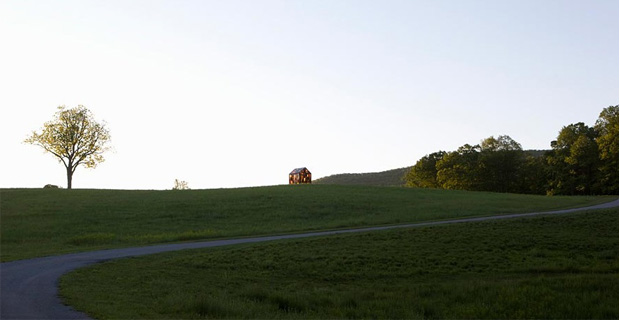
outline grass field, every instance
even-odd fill
[[[99,319],[126,318],[290,318],[297,319],[320,318],[407,318],[415,319],[475,318],[536,318],[607,319],[618,318],[618,213],[617,208],[561,215],[374,232],[210,249],[192,250],[114,261],[75,271],[61,279],[61,294],[69,304]]]
[[[609,201],[617,197],[550,197],[492,193],[380,187],[319,185],[299,185],[233,189],[172,191],[76,190],[38,189],[0,189],[0,261],[5,261],[80,251],[168,242],[283,233],[292,233],[313,230],[392,224],[474,216],[539,211],[582,206]]]

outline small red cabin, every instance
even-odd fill
[[[303,167],[304,168],[297,168],[292,171],[289,175],[289,184],[311,184],[311,173],[307,168]]]

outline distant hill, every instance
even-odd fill
[[[525,153],[532,156],[537,157],[545,156],[544,155],[545,153],[552,150],[524,150]]]
[[[319,184],[346,185],[356,185],[379,186],[404,186],[403,176],[413,167],[409,167],[394,169],[381,172],[365,173],[352,173],[336,174],[314,180],[312,183]],[[527,154],[536,157],[542,157],[548,150],[523,150]]]
[[[404,185],[404,181],[402,179],[406,172],[412,168],[410,167],[403,168],[395,169],[381,172],[365,173],[352,173],[338,174],[325,177],[319,179],[313,180],[313,184],[325,184],[348,185],[386,186],[400,186]]]

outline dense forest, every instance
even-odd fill
[[[406,187],[457,189],[465,190],[555,195],[583,195],[618,194],[619,173],[618,158],[619,125],[618,105],[603,109],[593,128],[581,122],[564,126],[560,131],[556,140],[550,142],[551,150],[543,152],[524,151],[521,145],[508,136],[490,137],[475,145],[466,144],[451,152],[440,151],[424,156],[405,174]]]

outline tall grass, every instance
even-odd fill
[[[345,235],[169,253],[111,262],[76,271],[61,279],[61,293],[69,304],[97,318],[198,318],[331,319],[335,318],[480,319],[550,318],[575,319],[618,319],[618,209],[610,209],[559,216],[538,217]]]
[[[0,261],[4,261],[79,251],[167,242],[269,234],[411,222],[471,216],[546,210],[586,205],[611,200],[613,197],[551,197],[455,191],[351,186],[299,185],[233,189],[168,191],[27,189],[0,189]]]

